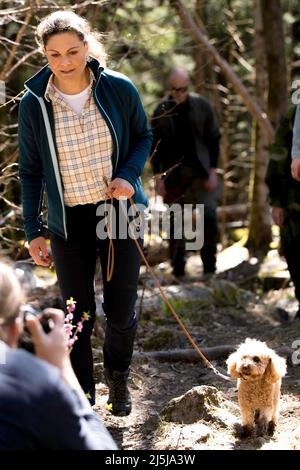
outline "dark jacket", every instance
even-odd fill
[[[93,411],[82,391],[71,390],[63,381],[57,368],[23,350],[13,350],[0,341],[0,450],[103,450],[116,449],[116,445],[106,428]]]
[[[282,118],[276,132],[274,141],[270,148],[270,157],[267,169],[266,178],[266,183],[269,189],[269,201],[272,206],[284,208],[293,211],[300,211],[300,183],[293,179],[291,175],[291,155],[293,136],[293,128],[296,110],[296,106],[290,106]]]
[[[203,171],[201,173],[208,176],[210,168],[216,168],[218,163],[219,151],[220,132],[211,106],[207,99],[199,95],[191,93],[188,97],[188,112],[192,133],[194,140],[195,152]],[[169,97],[161,102],[154,112],[152,120],[153,137],[152,154],[151,163],[155,174],[164,172],[175,164],[181,159],[178,153],[175,121],[176,111],[176,103]]]
[[[26,92],[20,103],[19,116],[19,144],[20,154],[19,171],[22,187],[23,213],[26,237],[28,241],[44,234],[44,228],[41,213],[44,189],[46,193],[48,212],[48,229],[67,240],[66,218],[63,194],[63,186],[58,163],[53,111],[51,103],[44,99],[44,95],[51,71],[47,65],[35,75],[25,82]],[[108,69],[103,69],[97,60],[92,59],[88,64],[97,79],[92,92],[99,111],[105,120],[110,130],[113,141],[113,153],[112,157],[113,171],[113,177],[119,177],[129,181],[135,190],[134,202],[147,205],[147,199],[145,195],[139,178],[150,150],[152,139],[152,134],[147,124],[147,119],[137,90],[133,84],[126,76]]]

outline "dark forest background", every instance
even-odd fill
[[[39,52],[34,35],[36,26],[41,18],[52,11],[64,8],[71,9],[88,19],[96,30],[104,33],[105,46],[109,55],[108,66],[126,74],[132,79],[140,91],[145,108],[150,118],[154,108],[165,93],[168,74],[175,67],[185,67],[190,72],[194,90],[210,98],[218,117],[222,132],[222,148],[219,172],[223,188],[220,206],[221,242],[227,247],[241,232],[251,252],[265,254],[273,237],[267,191],[264,180],[268,157],[268,149],[281,116],[290,100],[292,91],[297,89],[297,80],[300,76],[300,25],[299,4],[298,0],[184,0],[125,0],[68,2],[64,1],[15,1],[5,0],[0,3],[0,86],[2,91],[0,109],[0,253],[16,259],[22,258],[26,252],[21,218],[20,189],[18,178],[17,118],[19,101],[22,97],[24,81],[37,71],[46,61]],[[153,194],[153,181],[149,164],[147,164],[143,177],[149,195]],[[3,96],[4,84],[6,92]]]

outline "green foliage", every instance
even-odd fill
[[[94,29],[104,33],[104,41],[110,57],[108,63],[110,67],[126,74],[133,80],[139,90],[148,115],[150,116],[158,102],[167,91],[167,78],[171,69],[175,67],[186,67],[191,73],[192,79],[197,79],[194,72],[196,46],[188,31],[183,29],[179,18],[168,0],[141,0],[81,2],[76,4],[68,0],[60,0],[56,2],[17,2],[10,0],[1,6],[3,14],[12,8],[13,13],[1,15],[1,35],[7,42],[2,41],[3,48],[0,58],[0,71],[3,69],[26,17],[28,5],[32,10],[32,14],[15,49],[10,69],[14,71],[5,79],[8,99],[15,97],[23,88],[23,82],[46,62],[37,51],[37,47],[34,37],[34,31],[39,19],[55,9],[55,4],[59,8],[72,8],[91,22]],[[249,175],[252,162],[252,126],[251,119],[241,100],[215,65],[211,63],[205,51],[200,47],[204,77],[203,93],[213,100],[218,112],[220,124],[223,129],[223,141],[228,137],[228,153],[226,161],[222,163],[227,187],[225,204],[248,202]],[[254,75],[253,38],[254,33],[253,22],[254,0],[211,0],[203,3],[203,23],[208,37],[221,55],[229,64],[248,89],[253,93]],[[0,128],[1,169],[17,161],[17,147],[16,130],[18,98],[5,108],[0,109]],[[281,0],[286,35],[288,59],[291,64],[299,59],[300,53],[298,35],[292,40],[292,27],[299,14],[299,0]],[[8,199],[12,204],[20,205],[19,183],[12,178]],[[183,4],[195,20],[196,0],[183,0]],[[1,243],[6,245],[3,237],[10,239],[16,234],[16,230],[4,228],[0,233]],[[0,193],[0,211],[6,216],[12,208],[2,197]],[[16,210],[11,225],[20,228],[20,215]]]
[[[214,306],[213,297],[209,294],[206,298],[204,297],[192,300],[178,299],[175,300],[171,299],[170,302],[178,315],[185,324],[190,325],[190,324],[197,325],[207,324],[208,321],[210,321],[210,313]],[[174,318],[172,314],[166,304],[162,302],[162,318]]]

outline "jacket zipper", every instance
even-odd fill
[[[94,90],[94,97],[101,111],[102,111],[108,122],[109,123],[114,135],[114,137],[116,144],[117,152],[115,165],[115,167],[113,163],[113,170],[115,173],[115,169],[116,170],[119,158],[119,145],[117,135],[115,129],[111,120],[107,113],[101,104],[96,94],[96,90],[98,85],[100,81],[102,69],[100,72],[99,77],[96,83]]]
[[[63,227],[64,231],[65,239],[67,239],[66,218],[64,202],[63,196],[62,185],[60,176],[59,171],[57,158],[51,128],[46,108],[42,98],[33,93],[25,84],[25,88],[36,97],[41,107],[47,135],[50,151],[53,166],[56,180],[59,194],[61,202],[63,215]]]

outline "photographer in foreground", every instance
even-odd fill
[[[60,310],[48,309],[44,312],[52,319],[53,327],[47,335],[44,331],[38,319],[32,315],[25,320],[35,346],[36,356],[17,348],[19,338],[23,330],[23,319],[20,311],[23,295],[21,287],[12,270],[0,261],[0,450],[29,449],[35,450],[42,449],[93,450],[116,449],[114,441],[102,423],[97,417],[83,393],[71,366],[67,346],[67,340],[64,329],[64,315]]]

